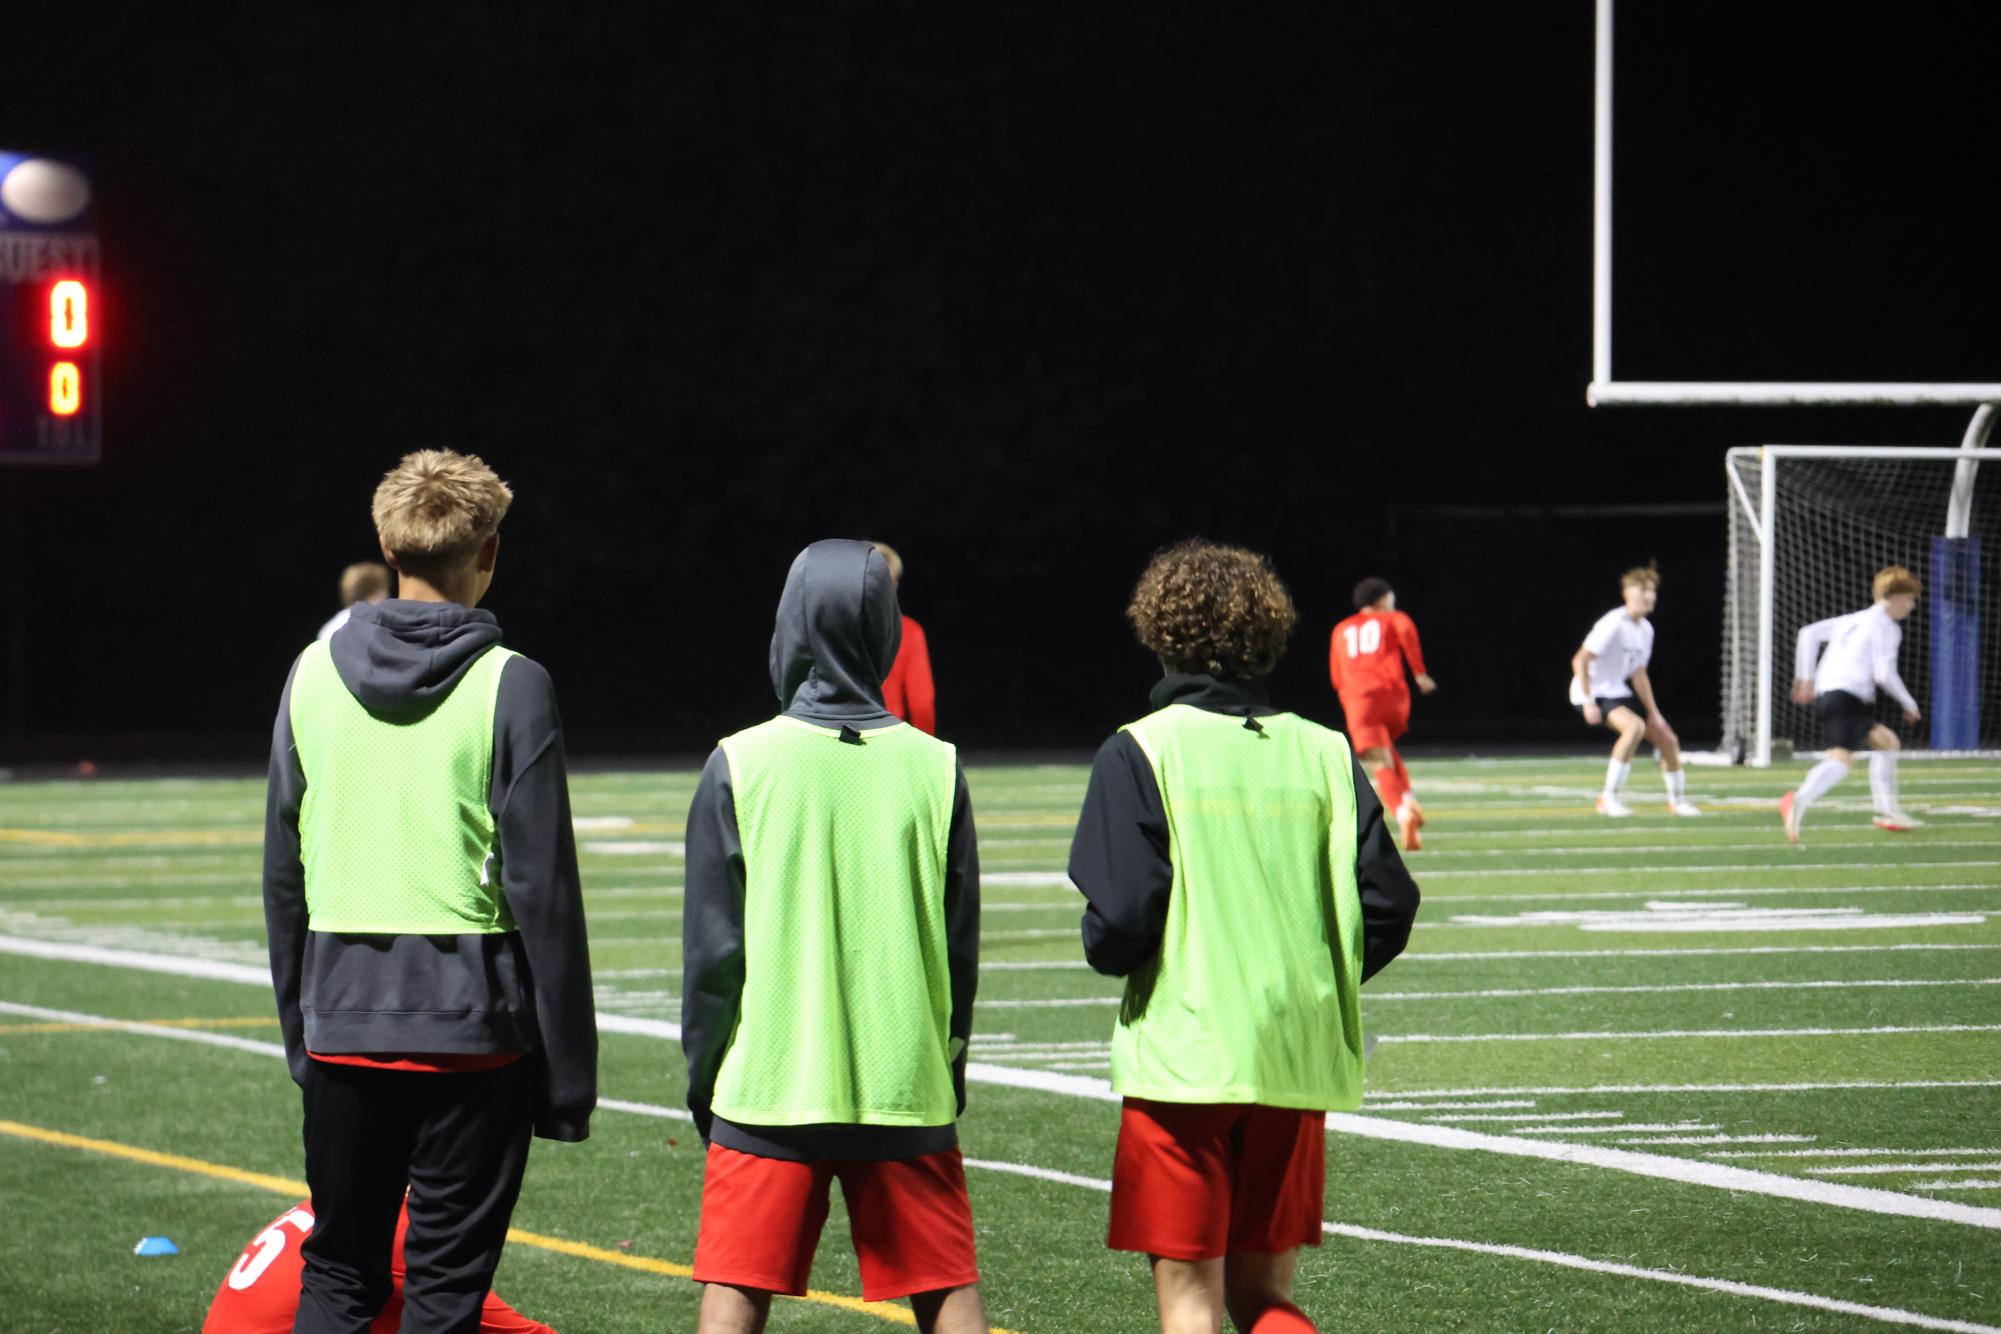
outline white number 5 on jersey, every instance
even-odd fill
[[[255,1249],[241,1256],[227,1277],[227,1284],[232,1289],[240,1291],[251,1287],[284,1251],[288,1241],[284,1228],[289,1224],[303,1237],[311,1232],[314,1222],[314,1215],[304,1208],[294,1208],[275,1221],[255,1238],[252,1245]]]

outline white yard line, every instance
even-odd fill
[[[1329,1131],[1359,1137],[1592,1166],[1642,1176],[1889,1215],[1932,1219],[2001,1231],[2001,1210],[1676,1156],[1518,1136],[1490,1135],[1454,1126],[1437,1126],[1353,1113],[1333,1113],[1328,1118]],[[1107,1080],[969,1061],[966,1072],[969,1081],[1103,1102],[1118,1102]],[[1425,1096],[1492,1095],[1569,1092],[1742,1091],[1759,1087],[1686,1085],[1562,1090],[1504,1089],[1424,1090]],[[1762,1086],[1768,1088],[1993,1087],[2001,1080],[1917,1081],[1895,1084],[1855,1081],[1818,1085]],[[663,1021],[623,1018],[614,1025],[601,1018],[600,1029],[677,1041],[680,1026]],[[183,966],[197,961],[145,955],[172,967],[155,970],[118,951],[97,950],[88,962],[155,971],[183,972]],[[225,979],[269,985],[265,976],[238,976]],[[139,1027],[146,1033],[175,1031]]]
[[[1974,1190],[2001,1189],[2001,1179],[1972,1179],[1960,1180],[1943,1179],[1913,1183],[1906,1189],[1915,1190],[1931,1189],[1938,1190]]]
[[[1754,843],[1709,844],[1694,840],[1663,845],[1619,844],[1612,846],[1540,846],[1524,848],[1443,849],[1428,853],[1424,863],[1428,868],[1434,858],[1520,858],[1524,856],[1585,856],[1610,854],[1694,854],[1704,852],[1744,852],[1759,847]],[[2001,851],[2001,844],[1993,839],[1927,841],[1921,845],[1925,851],[1965,848]],[[1775,817],[1767,842],[1773,851],[1788,852],[1785,862],[1754,869],[1772,870],[1819,864],[1797,862],[1782,841],[1783,833]],[[1889,846],[1875,840],[1840,844],[1822,844],[1818,851],[1854,851]],[[1894,865],[1977,865],[1994,863],[1966,862],[1927,862],[1907,863],[1899,859]],[[1557,873],[1572,874],[1577,868],[1564,867]],[[1856,864],[1851,860],[1829,864],[1852,866]],[[1663,869],[1677,870],[1710,868],[1679,867]]]
[[[2001,1031],[2001,1024],[1950,1024],[1840,1028],[1822,1027],[1796,1028],[1554,1032],[1532,1033],[1442,1034],[1382,1034],[1377,1040],[1383,1044],[1452,1043],[1680,1039],[1731,1039],[1748,1038],[1852,1036],[1901,1034],[1989,1032]]]
[[[1692,1145],[1753,1142],[1762,1143],[1807,1143],[1816,1140],[1817,1136],[1801,1134],[1776,1134],[1685,1136],[1651,1136],[1617,1140],[1620,1145]]]
[[[1660,1269],[1649,1269],[1544,1249],[1432,1236],[1419,1236],[1323,1220],[1323,1233],[1353,1240],[1451,1250],[1552,1265],[1588,1273],[1651,1281],[1929,1329],[1958,1331],[1962,1334],[2001,1334],[2001,1327],[1938,1318],[1902,1309],[1850,1302],[1797,1291]],[[963,1162],[966,1167],[1109,1193],[1111,1181],[1026,1164],[969,1158]]]
[[[1323,1222],[1323,1232],[1355,1239],[1435,1247],[1555,1265],[1575,1270],[1672,1284],[1929,1329],[1958,1331],[1962,1334],[1996,1334],[1997,1327],[1934,1317],[1903,1309],[1869,1305],[1784,1289],[1591,1259],[1571,1254],[1521,1246],[1408,1235],[1352,1225]]]
[[[1428,1122],[1544,1122],[1586,1120],[1618,1120],[1625,1115],[1620,1111],[1579,1111],[1562,1113],[1495,1114],[1459,1114],[1426,1116],[1422,1119]],[[1366,1105],[1369,1111],[1385,1110],[1385,1104]],[[1433,1106],[1428,1104],[1414,1104],[1410,1106],[1433,1110]]]
[[[1790,857],[1785,862],[1769,864],[1680,865],[1642,868],[1628,865],[1549,868],[1545,867],[1435,867],[1428,862],[1422,865],[1417,874],[1426,883],[1445,877],[1473,877],[1478,878],[1536,876],[1548,879],[1589,875],[1647,875],[1656,881],[1655,893],[1673,893],[1657,886],[1661,878],[1686,874],[1747,873],[1789,874],[1804,870],[1835,870],[1852,873],[1858,866],[1853,859],[1805,862]],[[1899,870],[1926,867],[1947,869],[1986,868],[2001,866],[2001,860],[1954,860],[1937,861],[1900,858],[1892,864]]]
[[[2001,1078],[1969,1080],[1920,1080],[1898,1081],[1855,1080],[1816,1082],[1638,1084],[1603,1084],[1587,1086],[1488,1086],[1451,1089],[1412,1089],[1384,1090],[1384,1096],[1403,1098],[1451,1098],[1485,1096],[1643,1094],[1670,1093],[1781,1093],[1844,1090],[1892,1090],[2001,1087]]]
[[[1507,893],[1424,893],[1423,903],[1479,903],[1676,898],[1716,898],[1795,895],[1899,894],[1926,895],[1944,892],[1982,892],[2001,893],[2001,883],[1954,884],[1942,884],[1751,887],[1724,887],[1665,889],[1654,886],[1632,889],[1580,891],[1550,891]]]
[[[136,1034],[249,1052],[260,1055],[284,1057],[284,1047],[280,1044],[191,1029],[176,1028],[0,1000],[0,1012],[50,1022],[75,1024],[83,1027]]]
[[[1473,1109],[1530,1108],[1536,1105],[1534,1099],[1505,1099],[1458,1102],[1393,1100],[1386,1101],[1366,1100],[1363,1110],[1367,1112],[1406,1111],[1438,1111],[1456,1108]]]
[[[1619,958],[1842,953],[1890,953],[2001,949],[2001,944],[1949,942],[1906,942],[1889,944],[1700,947],[1501,951],[1408,951],[1398,956],[1398,962],[1443,962],[1473,960],[1514,960],[1548,958]],[[1088,966],[1079,961],[1077,967]]]
[[[1888,944],[1707,947],[1482,951],[1446,950],[1405,951],[1397,962],[1505,961],[1550,958],[1657,958],[1732,955],[1777,955],[1831,953],[1878,953],[2001,950],[2001,944],[1942,942],[1909,942]],[[1091,971],[1088,963],[1081,959],[1056,960],[990,961],[980,964],[982,971]]]
[[[2001,1161],[1964,1162],[1933,1161],[1902,1163],[1823,1166],[1808,1167],[1803,1169],[1812,1175],[1827,1176],[1902,1174],[1932,1172],[1986,1172],[2001,1171]]]
[[[1719,1151],[1708,1156],[1720,1158],[1825,1157],[1878,1157],[1899,1156],[1942,1157],[1961,1155],[2001,1155],[2001,1148],[1991,1147],[1956,1148],[1879,1148],[1838,1147],[1827,1148],[1762,1152],[1756,1151]]]
[[[1584,1126],[1574,1125],[1542,1125],[1520,1128],[1512,1133],[1527,1135],[1613,1135],[1637,1132],[1658,1132],[1662,1133],[1708,1131],[1720,1130],[1718,1124],[1696,1121],[1681,1121],[1669,1123],[1627,1123]]]
[[[1510,999],[1579,995],[1802,990],[1870,988],[1912,988],[2001,985],[2001,976],[1963,979],[1886,979],[1770,981],[1550,987],[1546,988],[1504,988],[1431,992],[1370,990],[1362,994],[1365,1002],[1402,1001],[1444,1001],[1468,999]],[[1021,1009],[1111,1007],[1122,1002],[1120,994],[1073,998],[981,1000],[979,1009]]]

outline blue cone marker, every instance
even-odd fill
[[[166,1236],[147,1236],[140,1239],[133,1252],[135,1256],[171,1256],[179,1253],[178,1247]]]

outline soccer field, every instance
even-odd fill
[[[1927,824],[1903,836],[1872,829],[1861,774],[1812,811],[1801,847],[1784,843],[1773,801],[1804,769],[1690,771],[1703,820],[1669,818],[1649,767],[1634,775],[1635,819],[1612,822],[1591,813],[1602,759],[1419,761],[1428,848],[1410,859],[1425,900],[1409,952],[1363,990],[1373,1054],[1364,1109],[1329,1119],[1325,1245],[1302,1254],[1298,1300],[1325,1329],[1855,1329],[1878,1323],[1979,1331],[2001,1326],[2001,778],[1992,763],[1905,763],[1905,807]],[[247,1239],[303,1192],[298,1098],[283,1066],[265,971],[259,880],[263,784],[253,781],[153,781],[0,785],[0,1329],[28,1331],[195,1331],[214,1289]],[[1154,1318],[1144,1262],[1102,1248],[1116,1106],[1105,1086],[1118,985],[1082,965],[1064,859],[1085,776],[1081,766],[973,768],[985,902],[982,980],[963,1129],[988,1304],[997,1328],[1041,1333],[1145,1330]],[[537,1144],[495,1290],[563,1332],[693,1329],[701,1147],[684,1115],[677,1019],[683,821],[694,773],[625,773],[573,779],[603,1034],[600,1108],[585,1145]],[[865,1306],[837,1203],[806,1300],[779,1303],[772,1329],[861,1331],[910,1318],[905,1307]],[[178,1257],[135,1258],[143,1235],[172,1237]]]

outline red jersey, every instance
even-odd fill
[[[303,1201],[277,1218],[248,1244],[216,1293],[201,1334],[290,1334],[299,1305],[303,1265],[300,1244],[315,1224],[310,1201]],[[403,1252],[408,1220],[407,1205],[399,1215],[391,1259],[392,1295],[370,1326],[370,1334],[395,1334],[401,1324],[405,1270]],[[479,1334],[557,1334],[552,1329],[521,1315],[489,1292],[481,1312]]]
[[[1382,691],[1408,696],[1404,665],[1414,674],[1425,673],[1417,631],[1410,617],[1401,611],[1379,612],[1364,610],[1338,623],[1331,637],[1329,662],[1330,678],[1337,692],[1345,696],[1360,696]]]
[[[924,630],[913,618],[903,614],[901,618],[901,642],[897,655],[883,684],[886,709],[928,734],[936,734],[935,691]]]

